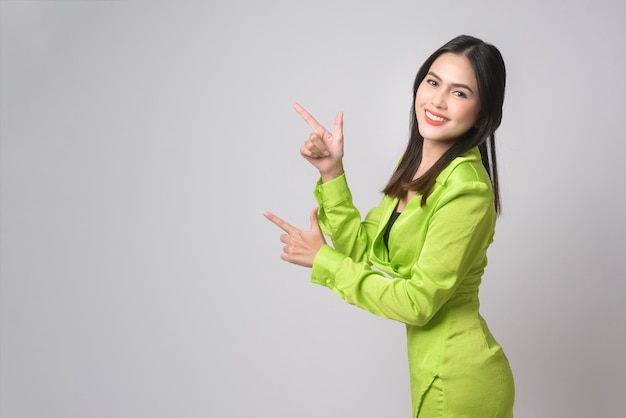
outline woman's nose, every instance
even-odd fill
[[[432,105],[438,108],[445,108],[446,106],[445,97],[445,93],[442,89],[438,89],[434,91],[433,91],[431,96],[431,100],[430,100]]]

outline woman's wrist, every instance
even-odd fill
[[[335,179],[336,178],[340,176],[344,173],[343,165],[341,163],[326,172],[320,172],[321,179],[322,183],[325,183]]]

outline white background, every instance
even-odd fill
[[[309,270],[281,262],[280,231],[261,216],[268,209],[307,229],[316,172],[297,153],[310,130],[290,107],[298,101],[329,127],[337,111],[345,111],[346,168],[357,206],[364,212],[374,206],[407,140],[413,76],[427,55],[457,34],[472,34],[499,47],[509,70],[504,120],[498,133],[503,209],[481,291],[482,313],[510,359],[517,385],[516,417],[622,417],[624,412],[626,285],[623,159],[626,53],[625,5],[617,0],[440,1],[240,1],[210,2],[68,1],[1,1],[1,345],[0,414],[2,418],[69,417],[409,417],[410,407],[404,326],[347,305],[327,289],[309,283]]]

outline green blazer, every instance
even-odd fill
[[[344,300],[376,315],[406,323],[413,415],[463,417],[511,417],[514,397],[513,379],[508,361],[479,314],[478,289],[487,261],[487,250],[493,240],[496,216],[490,179],[482,163],[478,149],[474,148],[453,161],[438,176],[425,205],[421,206],[421,195],[417,194],[407,205],[391,229],[387,247],[382,236],[399,199],[385,196],[377,207],[368,212],[364,220],[355,207],[344,175],[324,184],[318,182],[314,193],[319,205],[318,217],[323,233],[331,238],[333,246],[324,245],[317,254],[312,269],[312,282],[329,287]]]

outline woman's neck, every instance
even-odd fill
[[[453,143],[437,141],[432,141],[424,140],[423,142],[421,159],[420,164],[413,178],[414,179],[418,178],[429,170],[453,144]]]

